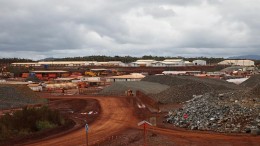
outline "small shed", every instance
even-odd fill
[[[129,75],[116,76],[108,77],[107,80],[109,82],[113,82],[128,81],[139,81],[145,77],[144,75],[137,73],[133,73]]]
[[[193,63],[195,65],[202,66],[207,65],[207,62],[204,60],[194,60]]]

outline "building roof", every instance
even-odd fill
[[[40,64],[83,64],[87,61],[40,61],[42,62],[37,62]]]
[[[30,84],[30,82],[26,82],[12,81],[8,81],[4,82],[0,82],[0,84],[9,84],[22,85],[26,85]]]
[[[101,68],[99,69],[89,69],[92,71],[107,71],[108,69]]]
[[[114,79],[141,79],[145,77],[144,75],[137,73],[133,73],[129,75],[115,76],[109,77],[107,78]]]
[[[10,63],[13,64],[18,64],[16,65],[23,64],[38,64],[38,62],[26,62],[22,63]]]
[[[38,70],[36,71],[30,71],[33,73],[65,73],[69,71],[59,70]]]
[[[162,62],[178,62],[183,61],[183,59],[166,59]]]
[[[162,61],[164,62],[160,62],[167,65],[173,65],[171,64],[176,65],[177,63],[181,63],[179,62],[175,61],[177,62],[169,61]]]
[[[70,81],[75,79],[77,78],[58,78],[53,80],[57,81]]]
[[[26,86],[31,87],[39,87],[41,85],[37,84],[29,84]]]
[[[108,64],[108,62],[97,62],[100,64]]]
[[[218,63],[219,64],[227,64],[234,65],[232,64],[237,65],[246,65],[244,66],[250,65],[248,66],[254,65],[254,61],[250,60],[225,60]]]

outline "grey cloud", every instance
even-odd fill
[[[147,8],[144,8],[145,13],[154,17],[157,18],[171,17],[175,15],[175,12],[174,11],[170,9],[166,9],[162,7],[151,7]]]
[[[6,1],[0,1],[0,57],[7,57],[15,56],[19,51],[19,56],[29,58],[32,56],[40,58],[45,57],[56,57],[94,55],[136,55],[136,51],[140,55],[150,54],[155,55],[175,56],[182,55],[189,55],[201,56],[242,54],[259,53],[260,25],[259,19],[260,15],[258,12],[260,5],[257,0],[252,0],[246,3],[242,0],[231,0],[227,1],[219,0],[194,0],[190,1],[178,0],[143,0],[145,1],[131,0],[120,1],[112,0],[103,0],[89,1],[83,0],[73,1],[65,0],[61,1],[41,0],[26,0],[22,2],[19,0],[10,0]],[[242,50],[246,47],[246,51]]]

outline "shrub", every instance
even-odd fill
[[[57,125],[53,124],[48,121],[37,121],[36,125],[37,129],[37,130],[41,131],[42,130],[49,129],[57,127]]]
[[[14,115],[7,114],[1,117],[0,118],[0,141],[11,138],[17,136],[24,136],[32,133],[35,132],[53,128],[63,125],[66,123],[65,119],[63,118],[57,110],[52,110],[47,107],[48,106],[42,106],[44,107],[36,108],[24,108],[20,111],[17,111],[12,114]]]

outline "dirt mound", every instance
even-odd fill
[[[149,76],[143,79],[143,81],[154,82],[163,84],[171,86],[170,88],[157,94],[150,94],[149,96],[158,101],[161,103],[177,103],[184,102],[193,98],[193,95],[200,95],[211,92],[224,92],[232,90],[239,89],[240,87],[232,83],[223,80],[206,78],[201,78],[189,76],[172,76],[162,75],[160,76]]]
[[[138,81],[136,82],[116,82],[109,86],[103,89],[100,93],[102,95],[115,95],[120,96],[125,95],[125,91],[129,90],[129,89],[133,91],[133,92],[135,95],[135,91],[139,90],[146,94],[156,94],[161,92],[169,88],[169,86],[157,83],[148,82],[142,81]]]
[[[151,97],[157,101],[158,101],[161,103],[179,103],[184,102],[193,98],[193,95],[200,95],[213,91],[213,88],[203,83],[189,83],[185,85],[175,86],[173,86],[168,89],[157,94],[150,94],[150,98]]]
[[[48,100],[40,98],[37,93],[34,92],[25,85],[0,85],[0,110],[3,109],[13,108],[22,107],[29,104],[35,104],[44,103]]]
[[[194,84],[201,83],[211,87],[215,89],[225,90],[234,89],[239,89],[239,86],[236,85],[232,83],[230,83],[224,80],[207,78],[200,78],[192,76],[174,76],[162,75],[158,75],[156,76],[151,76],[145,77],[142,81],[154,82],[171,86],[177,86],[181,85]]]
[[[162,75],[156,75],[152,76],[148,76],[142,79],[142,81],[153,82],[162,84],[166,85],[171,86],[183,85],[189,82],[189,80],[181,78],[176,76]]]
[[[260,97],[260,83],[257,84],[257,85],[252,88],[249,92],[249,94],[254,95],[258,97]]]
[[[241,84],[240,85],[240,86],[247,87],[251,87],[251,88],[256,86],[256,85],[260,83],[260,74],[256,75],[254,75],[252,76],[244,82]]]

